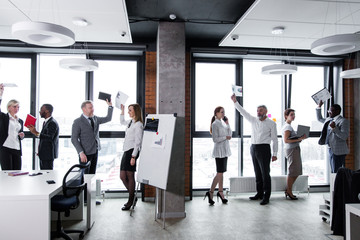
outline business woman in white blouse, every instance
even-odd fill
[[[120,122],[123,125],[127,125],[126,130],[123,148],[124,153],[121,161],[120,170],[120,178],[125,186],[129,192],[128,202],[124,204],[123,210],[129,210],[134,203],[134,207],[135,207],[137,199],[134,199],[135,187],[135,179],[134,174],[136,170],[136,161],[138,157],[142,141],[143,133],[143,121],[141,108],[139,104],[131,104],[128,108],[128,113],[131,120],[125,121],[124,114],[124,105],[121,105],[121,109]]]
[[[225,205],[229,201],[224,198],[223,189],[223,173],[227,171],[227,159],[231,154],[229,143],[232,133],[228,120],[225,116],[225,112],[223,107],[220,106],[214,109],[214,115],[211,120],[211,124],[210,131],[214,144],[212,155],[216,161],[216,169],[217,173],[213,180],[210,190],[205,194],[205,198],[208,197],[209,204],[212,205],[216,202],[213,201],[213,194],[216,186],[218,186],[217,198],[221,197],[220,198]]]

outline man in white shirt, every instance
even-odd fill
[[[234,103],[235,107],[242,116],[251,123],[252,129],[251,142],[252,144],[250,149],[255,173],[256,181],[256,188],[257,192],[255,196],[250,197],[250,200],[258,200],[263,199],[260,203],[261,205],[265,205],[269,203],[271,192],[270,161],[277,161],[278,145],[276,123],[273,121],[267,118],[267,109],[265,105],[258,106],[257,111],[257,117],[250,115],[237,101],[234,93],[231,97]],[[271,151],[270,146],[271,140],[273,143],[273,153],[271,156]]]

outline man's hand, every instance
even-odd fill
[[[36,136],[38,136],[39,133],[38,133],[33,125],[28,125],[27,127],[30,131],[30,132]]]
[[[318,106],[320,109],[323,104],[323,101],[321,99],[318,105]]]
[[[277,157],[276,156],[272,156],[272,162],[276,161],[277,159]]]
[[[334,121],[333,121],[328,125],[332,128],[335,128],[336,126]]]
[[[112,106],[112,102],[111,101],[109,102],[107,98],[106,101],[106,102],[108,106]]]
[[[235,104],[237,102],[235,94],[234,93],[231,97],[232,100]]]
[[[85,154],[83,153],[85,152],[81,152],[80,155],[81,162],[86,163],[87,162],[87,158]]]

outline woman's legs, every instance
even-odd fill
[[[287,179],[287,190],[286,190],[289,195],[293,197],[292,188],[292,187],[298,176],[288,176]]]
[[[128,181],[128,188],[129,194],[128,205],[132,205],[134,199],[135,189],[135,183],[134,172],[130,171],[126,171],[126,173]]]
[[[210,191],[210,196],[212,200],[213,196],[213,193],[215,189],[217,184],[219,184],[219,191],[223,191],[223,173],[219,173],[219,171],[214,178],[212,183]]]

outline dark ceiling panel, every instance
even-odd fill
[[[186,36],[187,39],[206,39],[210,41],[220,41],[231,29],[237,21],[246,11],[255,0],[127,0],[126,2],[131,31],[133,40],[147,38],[152,39],[156,39],[157,33],[157,23],[160,21],[171,21],[168,16],[173,13],[177,16],[176,21],[185,22]]]

